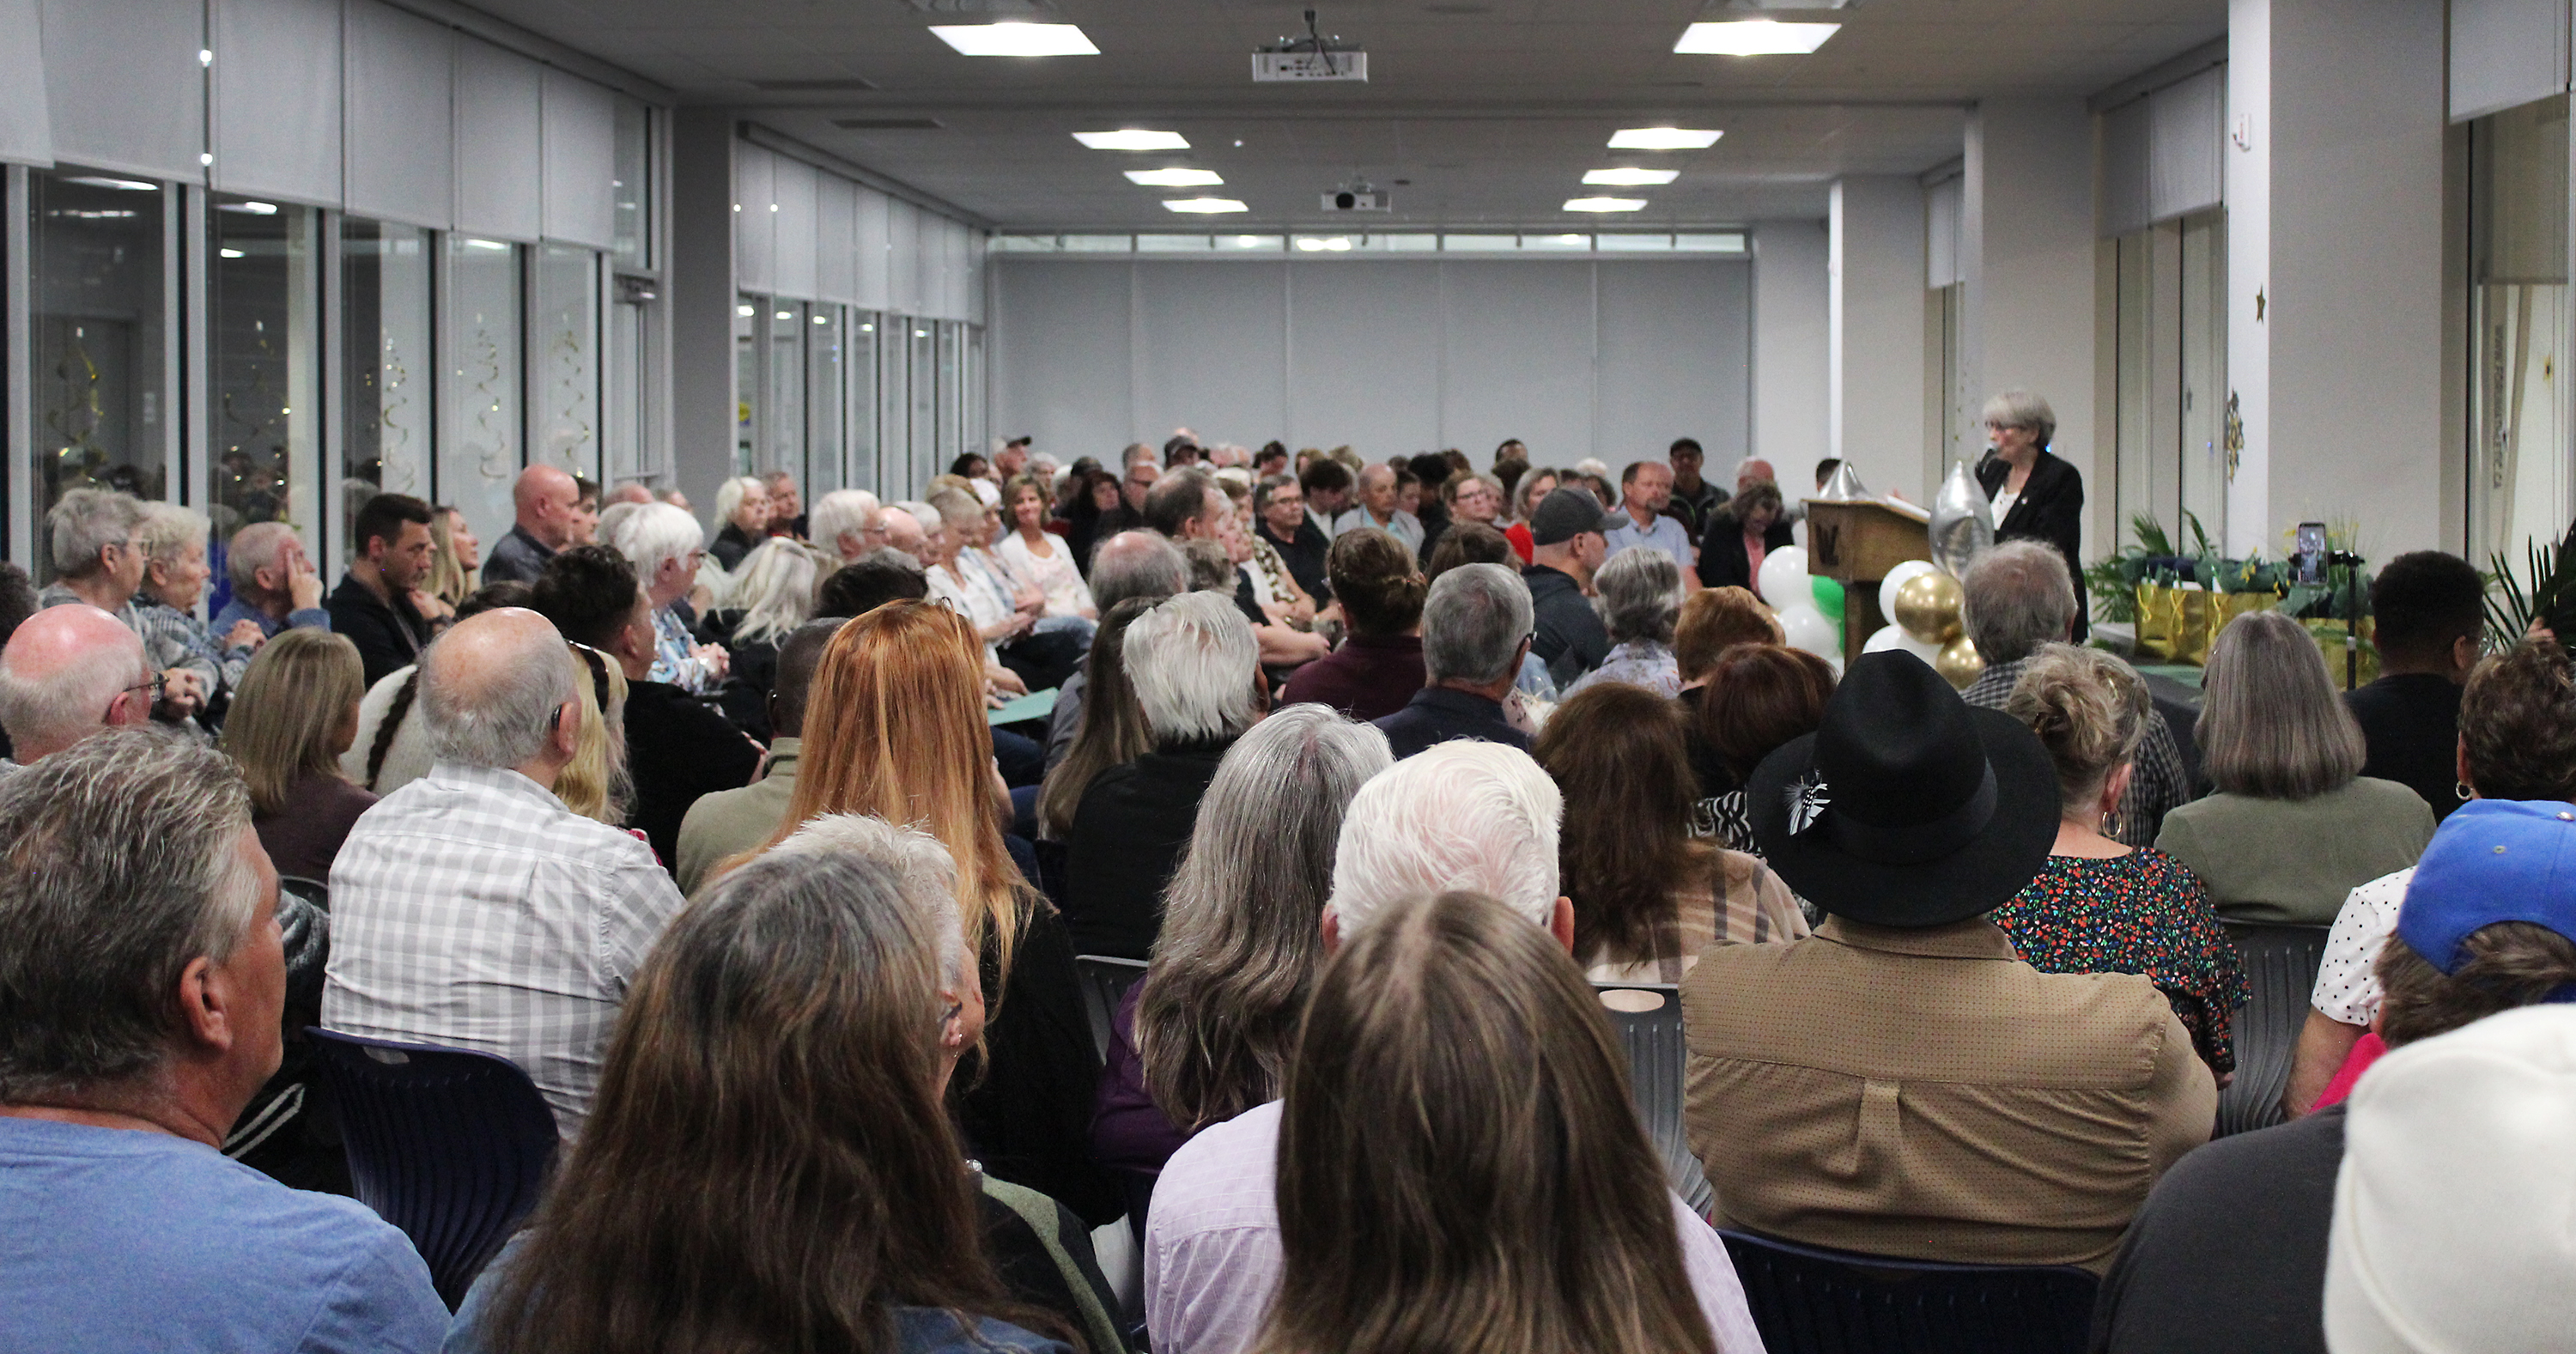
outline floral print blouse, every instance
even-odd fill
[[[2143,973],[2163,992],[2193,1039],[2197,1051],[2216,1074],[2233,1070],[2232,1017],[2250,992],[2235,947],[2221,927],[2204,885],[2186,866],[2155,848],[2140,848],[2110,859],[2051,854],[2035,879],[1989,918],[2008,935],[2022,958],[2043,973]]]

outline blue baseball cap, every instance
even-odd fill
[[[2443,973],[2454,973],[2464,961],[2463,944],[2477,930],[2498,922],[2525,921],[2576,940],[2576,806],[2562,801],[2524,802],[2478,799],[2460,806],[2440,825],[2417,865],[2400,911],[2396,935]]]

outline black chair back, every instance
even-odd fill
[[[409,1237],[429,1267],[436,1289],[453,1310],[476,1277],[538,1201],[559,1140],[554,1114],[523,1070],[509,1060],[485,1053],[361,1037],[315,1028],[309,1030],[339,1113],[351,1177],[359,1198]]]
[[[1744,1233],[1721,1231],[1764,1345],[1771,1354],[2079,1354],[2085,1347],[2098,1278],[2074,1267],[2007,1267],[1948,1264],[1867,1256],[1803,1246]]]
[[[1143,961],[1108,956],[1082,955],[1075,958],[1086,1012],[1098,1055],[1105,1061],[1111,1044],[1114,1014],[1130,988],[1145,975],[1147,964]]]
[[[1595,983],[1596,992],[1627,1049],[1635,1107],[1675,1191],[1695,1213],[1707,1218],[1713,1206],[1713,1194],[1688,1139],[1683,1117],[1686,1046],[1678,986],[1669,984]]]
[[[2234,1080],[2221,1092],[2214,1137],[2250,1131],[2282,1123],[2286,1117],[2281,1105],[2329,931],[2326,927],[2221,923],[2235,945],[2250,988],[2249,1000],[2233,1022]]]

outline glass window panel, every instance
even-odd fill
[[[805,502],[810,505],[815,499],[844,485],[845,363],[844,309],[838,306],[814,304],[808,318],[806,339],[808,412],[806,456],[800,484]]]
[[[1125,234],[1101,235],[1068,234],[1060,237],[1060,250],[1065,252],[1133,252],[1133,237]]]
[[[878,462],[879,374],[877,322],[874,312],[852,311],[845,362],[848,375],[848,486],[883,495],[884,478],[880,475]]]
[[[458,509],[481,540],[495,542],[514,524],[510,490],[522,465],[523,380],[521,245],[452,234],[448,237],[447,384],[440,423],[437,489],[440,500]]]
[[[939,348],[940,430],[938,461],[943,472],[964,449],[965,373],[961,322],[944,321],[935,326]]]
[[[996,235],[988,241],[987,252],[1057,252],[1057,237],[1050,235],[1038,236],[1016,235]]]
[[[1491,252],[1516,250],[1520,245],[1517,235],[1501,234],[1450,234],[1443,237],[1443,250],[1449,252]]]
[[[613,253],[618,264],[643,271],[656,266],[652,241],[652,143],[650,110],[642,103],[621,97],[616,102],[613,155],[614,165]]]
[[[1671,252],[1673,248],[1673,235],[1660,234],[1605,234],[1595,237],[1597,247],[1604,252]]]
[[[129,179],[35,173],[29,175],[33,418],[38,460],[33,478],[38,501],[31,505],[40,536],[33,561],[40,583],[53,577],[50,555],[41,538],[43,514],[70,488],[108,486],[156,499],[166,497],[169,456],[168,342],[164,231],[169,198],[160,186]]]
[[[732,474],[736,476],[751,474],[758,442],[756,415],[763,389],[761,373],[768,307],[765,296],[739,295],[735,313],[737,422]]]
[[[965,374],[963,389],[964,445],[990,453],[995,450],[987,440],[986,413],[986,373],[983,330],[981,326],[961,324],[960,329],[963,337]]]
[[[2483,565],[2493,551],[2521,570],[2528,542],[2550,542],[2565,531],[2572,507],[2568,400],[2562,394],[2569,297],[2567,251],[2569,99],[2563,94],[2476,120],[2470,127],[2471,162],[2470,221],[2471,422],[2469,491],[2470,559]]]
[[[1690,252],[1745,253],[1745,238],[1741,232],[1722,232],[1718,233],[1680,233],[1673,238],[1675,251]]]
[[[1532,250],[1567,251],[1589,251],[1592,246],[1592,238],[1589,234],[1571,233],[1537,234],[1522,237],[1522,248]]]
[[[535,275],[535,306],[532,339],[536,346],[532,459],[557,466],[597,484],[601,475],[599,327],[600,285],[599,255],[587,249],[549,243],[538,248]]]
[[[1371,237],[1374,245],[1392,252],[1435,252],[1439,246],[1439,236],[1431,233],[1398,233]]]
[[[881,364],[879,386],[879,466],[883,482],[879,496],[889,501],[910,497],[915,489],[911,443],[910,355],[912,350],[908,323],[899,314],[880,314],[875,322]]]
[[[1214,248],[1220,251],[1235,252],[1280,252],[1286,247],[1286,236],[1277,234],[1222,234],[1214,237]]]
[[[938,359],[932,321],[908,319],[910,398],[908,421],[913,457],[912,489],[918,492],[946,467],[939,457]]]
[[[607,440],[604,471],[611,486],[643,473],[650,415],[643,396],[647,386],[644,375],[649,349],[647,304],[620,299],[611,309],[609,327],[609,362],[607,376]]]
[[[217,541],[226,541],[241,525],[282,520],[296,526],[308,553],[319,559],[319,288],[315,209],[220,195],[209,218],[214,258],[210,262],[213,500],[210,512]]]
[[[1137,240],[1137,249],[1142,252],[1207,252],[1212,248],[1210,235],[1201,234],[1152,234],[1140,235]]]
[[[416,227],[342,218],[343,391],[339,404],[343,441],[340,554],[346,562],[356,512],[378,491],[430,497],[432,282],[430,232]]]
[[[752,474],[781,469],[799,471],[804,463],[806,402],[804,397],[806,306],[800,301],[774,300],[769,304],[763,391],[766,397],[760,420],[762,425],[761,452]]]

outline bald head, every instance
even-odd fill
[[[927,542],[927,534],[921,522],[908,510],[892,507],[881,508],[881,523],[890,547],[917,560],[922,558]]]
[[[558,550],[572,543],[575,532],[574,510],[579,500],[579,489],[570,473],[552,466],[536,465],[524,470],[515,481],[512,493],[517,526],[550,548]]]
[[[1736,474],[1736,492],[1741,493],[1756,482],[1766,481],[1777,482],[1777,475],[1770,461],[1758,458],[1749,458],[1739,464]]]
[[[1166,598],[1188,590],[1189,575],[1186,559],[1171,540],[1156,532],[1142,530],[1117,533],[1094,547],[1090,584],[1095,603],[1103,614],[1119,602],[1132,597]]]
[[[561,635],[545,617],[524,608],[502,608],[468,617],[441,636],[422,657],[417,701],[434,758],[489,769],[516,769],[547,788],[571,757],[578,732],[578,712],[566,715],[563,708],[577,700],[573,659]]]
[[[655,501],[650,490],[640,482],[629,481],[615,487],[604,499],[606,505],[625,504],[648,504]]]
[[[151,692],[136,689],[151,680],[140,637],[111,614],[87,605],[62,605],[36,612],[20,625],[0,654],[0,725],[9,735],[15,760],[26,763],[61,750],[107,726],[142,723],[150,714]]]

